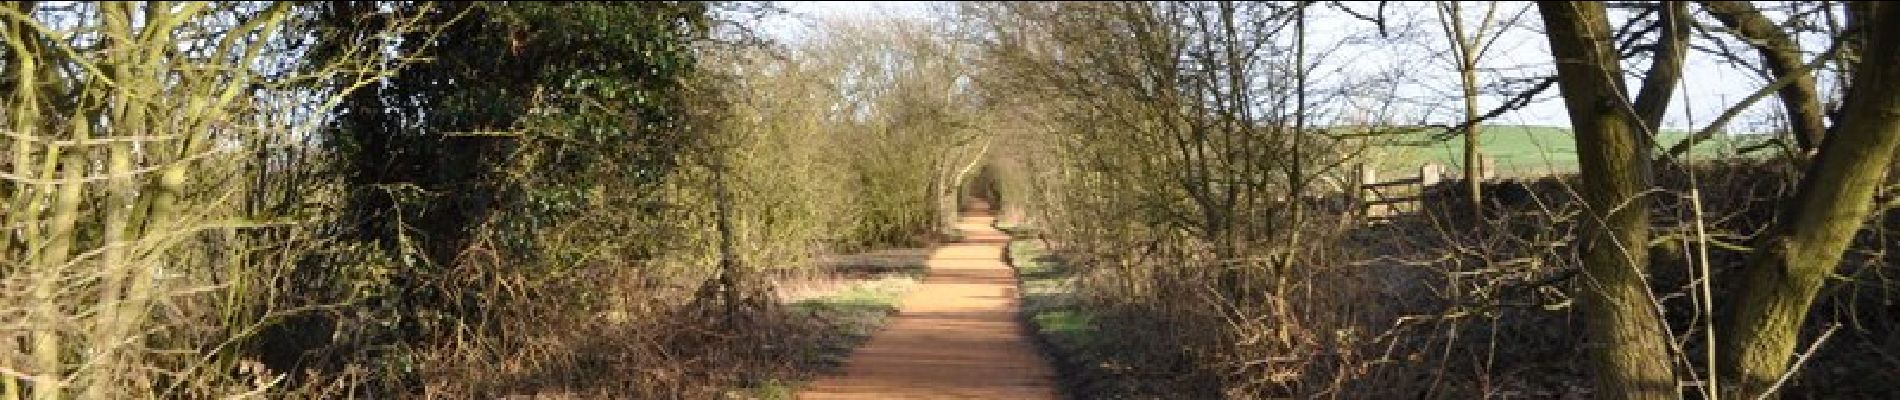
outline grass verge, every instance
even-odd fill
[[[854,349],[867,341],[896,311],[903,294],[908,293],[922,277],[922,269],[904,269],[869,278],[857,280],[832,293],[789,302],[786,308],[791,317],[807,327],[801,340],[794,340],[792,344],[797,347],[793,360],[794,373],[784,377],[765,380],[728,393],[726,398],[745,399],[792,399],[800,389],[818,375],[833,372],[840,368]]]
[[[1074,292],[1073,273],[1059,258],[1047,251],[1029,228],[1017,226],[998,226],[1015,237],[1008,245],[1008,261],[1016,271],[1021,286],[1022,316],[1042,349],[1056,365],[1064,392],[1072,398],[1118,398],[1141,397],[1136,380],[1130,379],[1119,365],[1125,365],[1129,355],[1119,351],[1123,347],[1118,336],[1104,333],[1102,319],[1079,302]]]

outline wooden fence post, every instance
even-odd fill
[[[1497,176],[1494,159],[1488,155],[1480,155],[1480,176],[1482,180],[1489,181],[1497,178]]]
[[[1424,190],[1423,189],[1439,184],[1443,179],[1444,168],[1441,164],[1431,163],[1421,166],[1420,171],[1420,176],[1421,194]]]
[[[1416,194],[1417,199],[1412,210],[1414,212],[1421,212],[1426,210],[1426,203],[1430,197],[1427,195],[1432,192],[1435,187],[1443,181],[1445,169],[1443,165],[1433,163],[1422,165],[1420,171],[1419,184],[1419,188]]]
[[[1374,215],[1370,212],[1373,206],[1369,203],[1373,200],[1369,194],[1369,190],[1366,185],[1378,183],[1376,170],[1373,166],[1362,163],[1358,165],[1359,173],[1359,179],[1353,186],[1353,197],[1357,204],[1356,208],[1362,217]]]

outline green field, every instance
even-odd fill
[[[1578,167],[1574,138],[1568,128],[1534,126],[1502,125],[1485,127],[1481,134],[1481,151],[1493,159],[1499,176],[1530,176],[1572,172]],[[1435,162],[1446,165],[1448,174],[1456,174],[1462,170],[1464,137],[1460,136],[1444,141],[1428,144],[1431,133],[1411,133],[1393,138],[1390,144],[1377,147],[1368,157],[1379,169],[1382,178],[1415,175],[1422,164]],[[1761,142],[1757,135],[1743,136],[1720,136],[1697,145],[1691,153],[1694,159],[1726,157],[1735,153],[1735,149]],[[1691,134],[1683,131],[1664,131],[1658,141],[1661,148],[1672,146]]]

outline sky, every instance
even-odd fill
[[[777,4],[785,9],[787,15],[770,18],[761,27],[770,35],[782,41],[795,41],[801,37],[814,34],[816,21],[831,18],[894,18],[927,19],[933,16],[933,7],[948,7],[948,3],[931,1],[778,1]]]
[[[1327,57],[1318,59],[1312,76],[1316,79],[1362,79],[1374,73],[1397,73],[1404,82],[1387,94],[1362,100],[1370,103],[1393,97],[1403,98],[1411,120],[1402,122],[1455,123],[1462,118],[1462,106],[1457,97],[1458,79],[1449,57],[1440,56],[1448,41],[1439,26],[1440,20],[1429,7],[1420,6],[1401,17],[1395,17],[1394,30],[1411,37],[1399,40],[1355,40],[1347,35],[1365,36],[1372,25],[1345,17],[1341,12],[1329,9],[1313,14],[1308,47],[1318,49],[1337,46]],[[1767,82],[1753,73],[1717,63],[1710,57],[1691,51],[1683,79],[1664,123],[1665,129],[1697,129]],[[854,2],[794,1],[779,3],[789,14],[769,20],[761,27],[768,35],[789,43],[816,33],[815,21],[828,18],[932,18],[945,2]],[[1551,63],[1545,40],[1536,30],[1539,23],[1535,10],[1523,10],[1520,29],[1506,30],[1481,64],[1483,81],[1549,75]],[[1568,126],[1568,117],[1554,87],[1529,106],[1502,116],[1492,123],[1555,126]],[[1778,105],[1771,97],[1750,108],[1729,126],[1730,131],[1763,130],[1765,121],[1771,121]],[[1479,106],[1487,110],[1505,101],[1507,96],[1492,95],[1483,97]],[[1527,3],[1509,2],[1498,10],[1500,18],[1519,12],[1515,7],[1531,7]],[[1479,11],[1467,10],[1469,26],[1477,26]],[[1625,64],[1625,68],[1647,69],[1646,63]],[[1369,12],[1373,5],[1354,5],[1360,12]],[[1640,87],[1635,77],[1630,77],[1628,88]],[[1468,7],[1479,7],[1480,2],[1466,2]]]

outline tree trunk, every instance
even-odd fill
[[[1475,60],[1467,60],[1461,71],[1463,86],[1463,94],[1468,126],[1465,135],[1463,154],[1464,162],[1464,175],[1469,206],[1475,218],[1483,218],[1482,179],[1484,173],[1481,160],[1483,156],[1479,148],[1481,141],[1481,127],[1478,123],[1477,97],[1475,67]]]
[[[1868,25],[1875,31],[1854,74],[1838,127],[1823,143],[1793,197],[1783,204],[1783,223],[1764,238],[1741,278],[1741,291],[1719,316],[1719,370],[1724,382],[1732,382],[1723,397],[1733,394],[1753,398],[1769,390],[1785,374],[1809,308],[1822,284],[1871,212],[1875,188],[1882,182],[1900,139],[1900,91],[1891,90],[1900,86],[1900,7],[1883,7]]]
[[[1652,141],[1660,132],[1660,123],[1666,113],[1674,89],[1680,81],[1687,38],[1687,20],[1691,18],[1685,2],[1668,2],[1663,6],[1659,20],[1661,27],[1659,39],[1654,48],[1652,64],[1642,83],[1642,88],[1633,105],[1636,114]]]
[[[1481,25],[1475,36],[1468,37],[1464,31],[1462,10],[1458,2],[1441,2],[1440,13],[1460,72],[1461,92],[1466,120],[1462,125],[1466,127],[1463,150],[1463,170],[1467,202],[1474,218],[1483,218],[1482,186],[1480,179],[1483,175],[1482,154],[1480,150],[1481,139],[1480,112],[1478,108],[1478,84],[1476,74],[1479,47],[1486,27]]]
[[[1802,54],[1795,40],[1751,4],[1744,1],[1703,1],[1704,8],[1729,28],[1734,30],[1760,53],[1775,79],[1790,75],[1796,75],[1792,81],[1777,92],[1788,115],[1797,144],[1805,152],[1813,152],[1820,144],[1825,131],[1825,117],[1813,76],[1803,71]]]
[[[1602,3],[1543,1],[1539,5],[1557,67],[1560,88],[1574,126],[1589,222],[1584,233],[1584,267],[1581,308],[1590,342],[1598,399],[1665,399],[1678,397],[1666,330],[1657,313],[1646,282],[1648,227],[1648,202],[1641,194],[1650,187],[1646,141],[1637,134],[1639,123],[1626,106],[1618,58],[1611,46],[1611,29]]]

